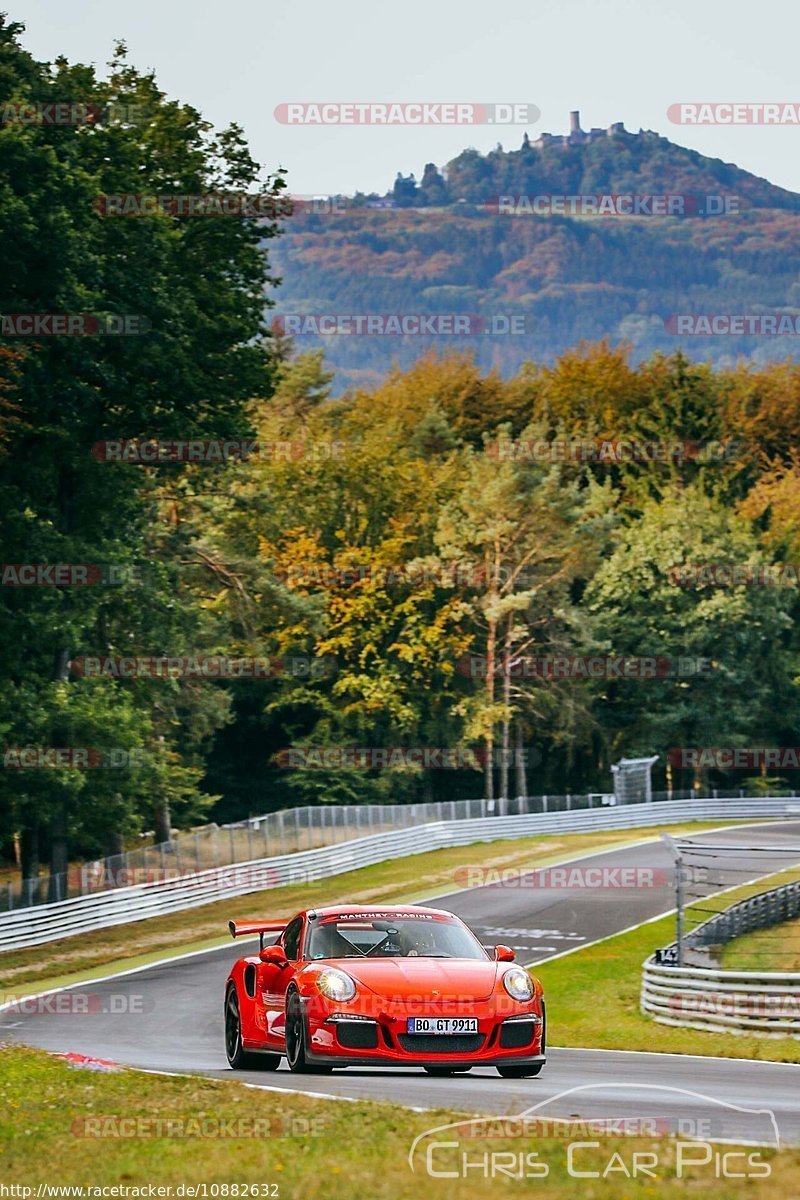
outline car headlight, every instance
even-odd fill
[[[329,999],[336,1001],[347,1001],[353,999],[356,994],[356,986],[351,977],[339,970],[333,968],[329,968],[322,971],[318,977],[316,983],[318,990]]]
[[[503,974],[503,984],[508,994],[514,999],[521,1002],[529,1001],[533,998],[535,991],[533,981],[526,971],[519,967],[513,967]]]

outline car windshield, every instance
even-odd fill
[[[482,946],[464,926],[451,918],[403,916],[384,919],[370,919],[353,914],[322,918],[319,923],[311,923],[305,958],[312,959],[415,957],[486,959],[487,955]]]

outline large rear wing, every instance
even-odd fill
[[[257,920],[249,921],[238,921],[230,920],[228,926],[232,937],[235,938],[259,935],[260,945],[263,949],[264,935],[268,933],[282,933],[287,924],[286,920],[280,921]]]

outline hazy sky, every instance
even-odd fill
[[[140,68],[153,67],[165,92],[195,105],[217,126],[235,120],[244,126],[256,159],[270,167],[287,166],[293,193],[385,191],[399,170],[420,174],[426,160],[442,165],[469,144],[485,152],[500,140],[507,149],[519,146],[524,127],[295,127],[278,124],[272,113],[278,103],[295,101],[444,101],[525,102],[537,105],[543,117],[528,133],[566,132],[569,109],[581,109],[583,128],[623,120],[627,129],[649,128],[703,153],[731,161],[782,186],[800,191],[800,126],[688,128],[670,123],[665,110],[678,101],[800,101],[797,61],[800,8],[797,0],[571,0],[520,0],[510,5],[484,0],[405,0],[392,4],[375,0],[235,0],[225,3],[215,0],[6,0],[9,17],[26,22],[25,44],[37,58],[52,59],[58,54],[104,66],[116,38],[127,40],[132,61]]]

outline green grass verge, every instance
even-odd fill
[[[659,826],[643,829],[546,836],[478,843],[399,858],[311,883],[280,887],[191,909],[169,916],[149,919],[56,941],[37,947],[0,953],[0,988],[18,995],[38,988],[83,981],[104,973],[146,965],[171,954],[203,949],[228,942],[227,923],[230,918],[253,915],[289,917],[299,910],[314,905],[342,903],[411,902],[461,888],[456,869],[479,862],[484,867],[524,869],[549,865],[580,855],[658,836]],[[696,832],[722,824],[718,821],[666,827],[672,832]]]
[[[662,1025],[639,1011],[642,963],[656,948],[670,944],[675,938],[675,916],[670,915],[533,968],[545,987],[550,1045],[736,1057],[794,1063],[800,1062],[800,1043],[793,1039],[771,1039]],[[704,910],[719,911],[740,899],[796,878],[798,871],[786,871],[702,901]]]
[[[740,971],[789,972],[800,973],[800,918],[741,936],[724,946],[720,956],[721,965],[725,970]]]
[[[486,1177],[473,1167],[464,1178],[430,1177],[421,1157],[413,1174],[407,1160],[413,1138],[428,1129],[459,1118],[445,1109],[419,1113],[392,1105],[369,1102],[342,1103],[306,1096],[246,1089],[243,1085],[194,1077],[169,1078],[130,1071],[107,1075],[72,1070],[59,1060],[37,1051],[8,1047],[0,1053],[0,1178],[5,1186],[30,1187],[35,1198],[38,1185],[142,1188],[212,1185],[247,1185],[277,1185],[277,1200],[410,1200],[424,1195],[427,1200],[495,1200],[499,1196],[534,1196],[539,1200],[573,1200],[577,1196],[600,1200],[644,1200],[657,1195],[665,1200],[685,1200],[686,1191],[713,1200],[779,1200],[800,1194],[800,1151],[748,1150],[769,1166],[769,1176],[759,1180],[715,1178],[714,1164],[692,1168],[687,1177],[676,1179],[676,1143],[671,1139],[598,1138],[599,1147],[580,1151],[577,1169],[603,1172],[615,1152],[619,1155],[606,1179],[578,1180],[567,1173],[567,1140],[544,1137],[463,1141],[456,1150],[438,1153],[432,1163],[439,1172],[459,1166],[463,1152],[473,1164],[487,1154],[535,1153],[548,1170],[547,1178]],[[617,1161],[631,1165],[635,1150],[657,1154],[657,1178],[626,1179]],[[477,1079],[468,1094],[474,1102],[480,1087]]]

